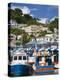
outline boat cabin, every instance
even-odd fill
[[[27,64],[28,60],[28,55],[23,51],[21,51],[16,53],[11,57],[12,59],[11,58],[11,63],[12,65],[19,64]]]

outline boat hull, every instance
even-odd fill
[[[8,76],[13,76],[11,77],[16,76],[27,76],[32,75],[33,71],[32,66],[28,65],[16,65],[10,66],[9,64],[8,69]]]
[[[37,66],[37,68],[34,74],[37,75],[44,75],[48,74],[46,75],[50,74],[54,74],[58,73],[54,71],[58,70],[57,71],[59,70],[55,68],[54,65],[50,65],[48,66]]]

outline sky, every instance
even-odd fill
[[[44,23],[48,20],[49,21],[55,18],[56,17],[58,17],[58,6],[56,5],[43,5],[37,4],[33,4],[19,3],[11,3],[11,8],[13,9],[18,8],[22,10],[23,14],[28,14],[33,17],[40,19],[40,21]]]

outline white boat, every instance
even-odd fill
[[[13,56],[10,57],[12,57],[12,61],[10,62],[9,63],[8,72],[9,70],[9,75],[12,76],[22,76],[27,75],[25,76],[30,75],[32,75],[33,71],[32,67],[28,62],[28,55],[23,51],[25,50],[18,50],[14,52]]]

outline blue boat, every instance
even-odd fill
[[[28,63],[28,55],[23,51],[25,50],[20,50],[19,52],[19,50],[15,52],[11,58],[13,59],[9,62],[8,71],[8,75],[13,77],[14,76],[25,76],[32,75],[33,74],[33,70],[32,66]]]

